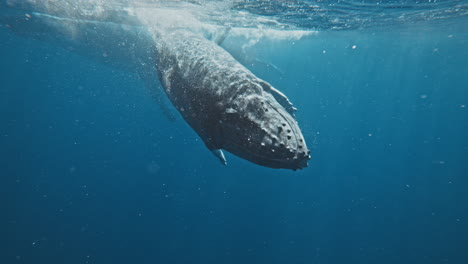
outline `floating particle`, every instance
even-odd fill
[[[354,45],[350,48],[355,49],[358,47],[355,45]]]
[[[151,174],[156,174],[160,171],[160,167],[157,163],[153,161],[148,164],[146,168],[148,173]],[[163,185],[164,187],[164,184]]]

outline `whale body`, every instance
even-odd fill
[[[225,164],[224,155],[219,154],[219,150],[224,149],[238,156],[257,164],[273,168],[300,169],[307,166],[307,162],[310,158],[309,151],[297,122],[293,116],[295,109],[286,97],[266,82],[257,77],[217,44],[187,30],[174,30],[169,33],[156,36],[157,54],[156,58],[158,72],[166,93],[171,101],[187,122],[198,134],[208,148],[218,154],[221,161]]]
[[[119,16],[130,16],[125,12],[110,10],[111,16],[85,16],[80,13],[79,17],[71,16],[59,8],[70,8],[72,1],[58,2],[51,14],[45,13],[48,8],[39,8],[39,12],[33,12],[35,5],[27,5],[28,15],[0,17],[0,23],[7,24],[12,31],[22,35],[53,42],[67,47],[71,47],[81,54],[129,70],[134,70],[151,90],[166,115],[171,116],[170,111],[163,103],[158,87],[158,77],[166,95],[185,120],[200,137],[208,148],[226,165],[226,161],[222,149],[257,164],[272,168],[301,169],[307,166],[310,155],[302,133],[294,117],[295,109],[286,96],[258,77],[242,65],[214,41],[208,39],[202,34],[183,28],[167,28],[163,30],[145,21],[140,21],[134,17],[123,19]],[[10,0],[7,8],[25,9],[25,3],[37,3],[33,1],[23,1]],[[109,38],[116,41],[108,42]]]

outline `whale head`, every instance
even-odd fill
[[[232,101],[233,103],[226,108],[220,126],[223,139],[222,148],[242,158],[263,166],[274,168],[280,168],[296,170],[307,167],[310,154],[300,129],[294,117],[280,104],[275,99],[270,93],[262,91],[262,93],[250,94],[239,97]]]

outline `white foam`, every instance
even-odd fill
[[[316,31],[303,30],[294,28],[290,25],[281,24],[272,17],[259,16],[248,12],[232,9],[232,1],[228,0],[222,1],[204,1],[199,3],[171,0],[84,0],[8,0],[7,4],[29,10],[58,17],[91,21],[101,21],[126,24],[134,26],[144,26],[156,29],[169,31],[177,29],[186,29],[214,39],[225,32],[227,28],[231,28],[228,37],[240,41],[242,46],[247,47],[255,45],[262,39],[278,41],[293,41],[317,34]],[[71,27],[73,23],[65,26]]]

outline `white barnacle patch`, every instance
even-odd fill
[[[265,137],[262,143],[262,144],[267,145],[271,145],[272,143],[272,139],[269,137]]]
[[[224,111],[229,114],[233,114],[237,113],[237,110],[236,110],[232,108],[228,108]]]

